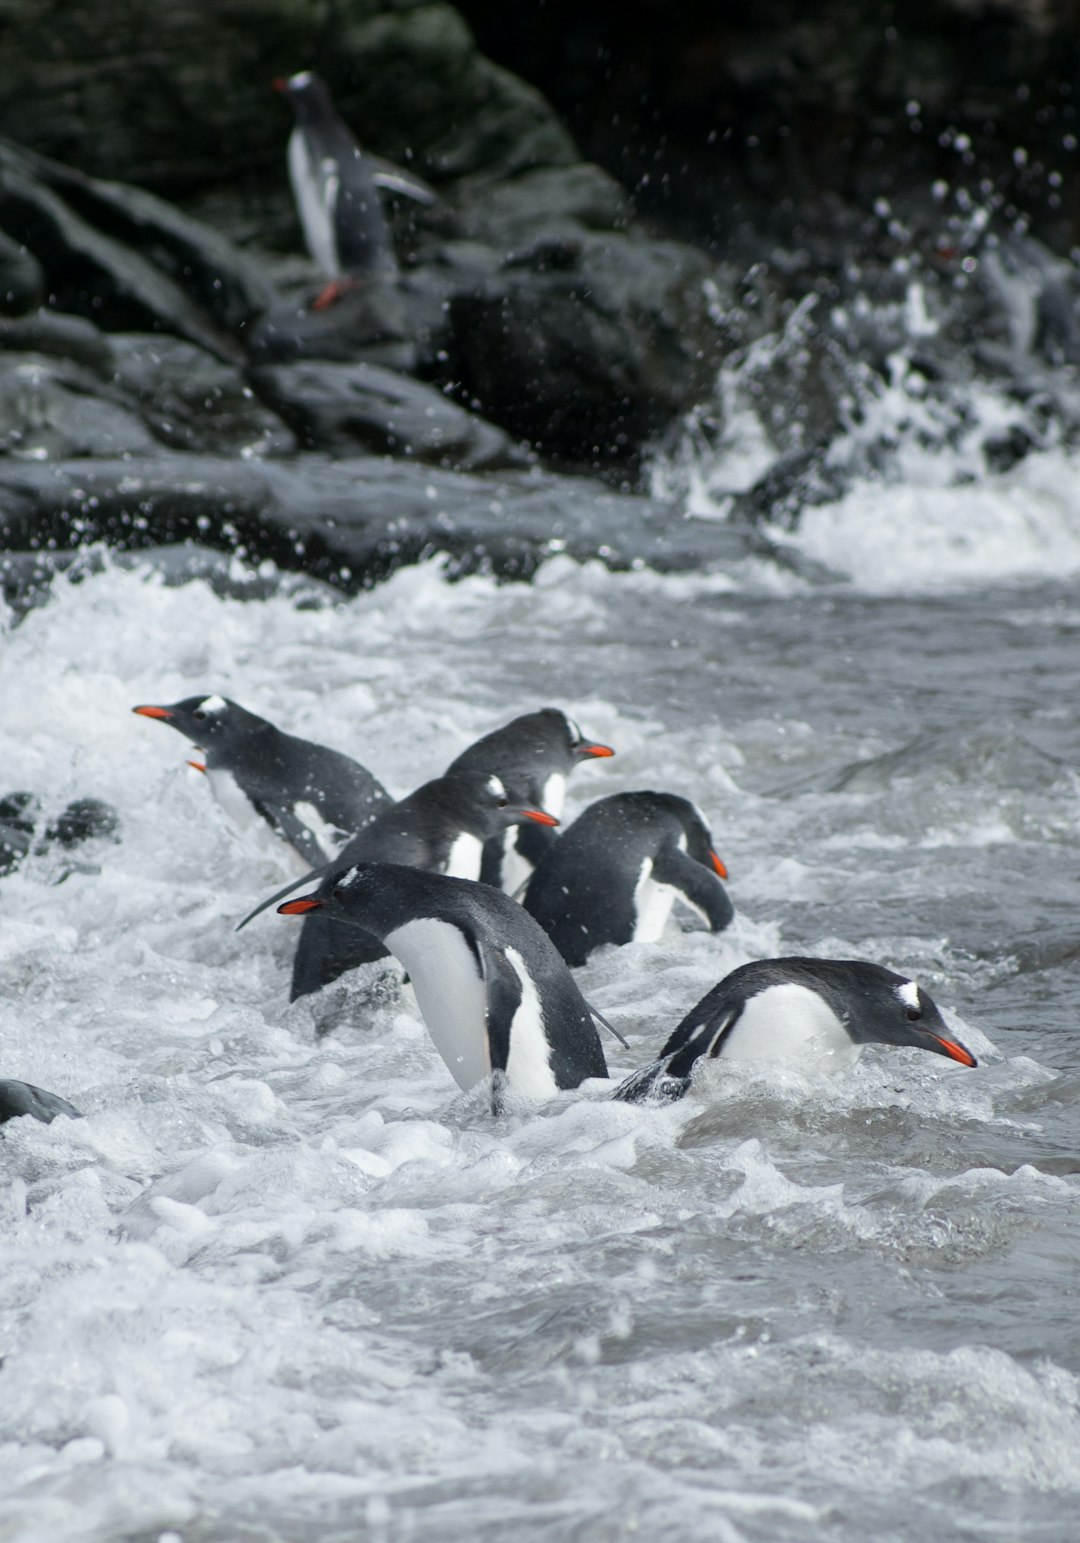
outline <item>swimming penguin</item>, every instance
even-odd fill
[[[309,253],[329,281],[313,305],[325,309],[358,277],[394,278],[398,271],[391,234],[381,206],[379,188],[384,188],[430,204],[435,196],[424,183],[361,151],[354,137],[336,111],[325,83],[313,72],[305,71],[273,81],[274,87],[288,99],[297,117],[288,145],[288,169],[297,210]]]
[[[713,932],[719,932],[733,920],[734,908],[720,880],[728,872],[713,849],[712,837],[699,811],[688,800],[666,793],[644,791],[616,794],[591,804],[550,848],[527,885],[522,904],[550,936],[569,965],[584,965],[592,951],[603,944],[658,940],[677,894],[702,915]]]
[[[378,937],[406,969],[430,1035],[459,1086],[466,1090],[492,1075],[492,1112],[497,1112],[500,1090],[538,1099],[578,1085],[588,1077],[607,1077],[606,1063],[591,1013],[565,964],[540,928],[506,895],[486,885],[390,864],[364,864],[328,876],[315,893],[280,905],[282,914],[329,914]]]
[[[612,757],[614,750],[585,736],[577,724],[558,708],[546,708],[519,717],[475,742],[457,757],[448,770],[448,776],[463,771],[492,773],[525,794],[529,801],[559,818],[562,814],[568,777],[575,767],[588,759]],[[485,843],[480,880],[515,894],[557,837],[550,828],[529,824],[509,829]]]
[[[478,879],[485,839],[520,821],[551,827],[559,822],[547,812],[514,802],[500,777],[474,772],[434,779],[388,809],[346,844],[332,865],[336,872],[361,863],[391,863],[472,880]],[[383,956],[387,952],[374,937],[321,911],[307,919],[302,930],[294,962],[290,1001],[318,990],[349,969]]]
[[[751,962],[732,971],[687,1014],[665,1044],[660,1059],[631,1076],[616,1090],[615,1097],[627,1101],[676,1101],[689,1089],[694,1063],[702,1057],[742,1060],[850,1055],[867,1043],[906,1045],[935,1052],[971,1068],[978,1064],[971,1052],[951,1035],[933,999],[914,982],[877,964],[860,961],[792,957]]]
[[[28,1083],[12,1079],[0,1079],[0,1126],[13,1118],[29,1115],[43,1123],[50,1123],[59,1115],[65,1115],[71,1118],[82,1118],[80,1111],[61,1097]]]
[[[220,695],[194,696],[166,706],[140,705],[132,709],[136,714],[166,722],[204,750],[205,761],[188,763],[205,772],[217,801],[242,826],[260,817],[311,866],[323,867],[331,859],[340,842],[363,827],[394,800],[367,769],[341,752],[286,734],[262,718]]]

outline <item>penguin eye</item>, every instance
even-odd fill
[[[920,1008],[909,1007],[906,1011],[906,1017],[908,1021],[918,1021],[922,1016]]]
[[[195,719],[200,721],[205,720],[207,716],[206,712],[199,710],[194,710],[193,716]]]
[[[509,801],[507,798],[503,797],[497,801],[497,807],[502,808],[508,807]]]

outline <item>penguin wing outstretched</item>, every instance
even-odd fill
[[[325,851],[311,830],[297,815],[291,806],[273,803],[260,796],[255,806],[271,826],[315,869],[323,871],[333,855]]]
[[[652,879],[677,890],[690,905],[702,915],[715,934],[729,925],[734,916],[734,907],[725,889],[714,873],[673,844],[663,848],[653,862]]]
[[[660,1058],[637,1071],[624,1080],[612,1095],[613,1099],[628,1102],[669,1103],[681,1099],[689,1089],[694,1065],[702,1056],[715,1053],[721,1041],[741,1016],[743,1004],[738,1002],[721,1015],[698,1022],[684,1020],[669,1039]]]
[[[291,881],[269,897],[261,902],[244,917],[235,927],[236,932],[240,931],[259,914],[306,884],[321,881],[330,870],[331,866],[323,859],[318,859],[318,865],[301,877]]]
[[[82,1118],[81,1112],[61,1097],[28,1083],[12,1079],[0,1079],[0,1124],[21,1116],[29,1115],[43,1123],[51,1123],[53,1119],[62,1114],[72,1118]]]
[[[438,195],[426,182],[378,156],[365,151],[365,156],[369,163],[375,185],[382,190],[408,197],[416,202],[430,206],[438,201]]]

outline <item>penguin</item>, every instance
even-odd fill
[[[394,801],[367,769],[341,752],[286,734],[267,721],[219,694],[191,697],[166,706],[142,705],[132,708],[136,714],[166,722],[203,749],[206,760],[188,763],[206,774],[216,799],[242,828],[261,818],[305,860],[309,868],[328,864],[341,841],[360,829]]]
[[[327,914],[378,938],[406,969],[430,1035],[459,1086],[467,1090],[492,1076],[492,1113],[498,1113],[502,1091],[536,1099],[579,1086],[587,1077],[607,1078],[607,1066],[591,1012],[564,962],[541,929],[506,894],[479,883],[393,864],[363,863],[327,876],[315,893],[283,903],[278,910],[287,915]]]
[[[613,748],[593,741],[561,710],[549,707],[521,716],[470,745],[450,764],[448,775],[466,771],[491,773],[524,792],[530,802],[561,819],[568,777],[576,766],[589,759],[609,758],[615,754]],[[530,824],[507,829],[485,843],[480,880],[515,894],[557,837],[551,828]]]
[[[913,981],[879,965],[863,961],[789,957],[752,962],[739,967],[718,983],[685,1017],[667,1041],[658,1060],[627,1078],[613,1095],[622,1101],[676,1101],[688,1091],[695,1062],[702,1057],[744,1061],[793,1057],[856,1056],[864,1043],[911,1045],[945,1056],[969,1068],[977,1065],[975,1056],[960,1042],[953,1038],[934,1000]]]
[[[550,828],[558,823],[548,812],[514,803],[501,778],[476,771],[432,780],[384,812],[349,841],[332,864],[335,872],[362,863],[391,863],[474,880],[479,877],[484,843],[491,835],[524,820]],[[385,955],[387,950],[372,936],[321,911],[304,922],[294,962],[290,999],[294,1001],[331,983],[347,970]],[[282,897],[280,892],[258,909]],[[312,879],[323,877],[321,872],[308,875]]]
[[[73,1119],[82,1117],[80,1111],[61,1097],[28,1083],[12,1079],[0,1079],[0,1125],[18,1117],[29,1115],[43,1123],[50,1123],[59,1115],[65,1115]]]
[[[592,951],[603,944],[658,940],[677,894],[702,915],[714,933],[730,924],[735,910],[720,880],[728,871],[713,849],[713,840],[701,814],[690,801],[668,793],[641,791],[613,795],[590,805],[552,846],[528,882],[522,904],[548,933],[569,965],[584,965]]]
[[[434,194],[424,183],[363,152],[336,110],[325,83],[310,69],[273,82],[274,88],[287,98],[297,119],[288,144],[288,172],[308,252],[328,281],[312,308],[328,308],[357,278],[395,279],[399,271],[390,230],[381,206],[379,188],[385,188],[428,204],[434,201]]]

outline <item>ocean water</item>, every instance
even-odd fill
[[[725,1543],[1072,1538],[1080,1505],[1080,1031],[1076,1019],[1080,861],[1080,601],[1076,463],[1055,445],[997,478],[862,477],[781,538],[833,574],[817,583],[765,560],[680,578],[551,560],[531,586],[444,580],[437,562],[400,572],[377,590],[320,610],[281,597],[246,603],[114,568],[69,585],[0,636],[2,789],[34,788],[51,814],[74,796],[102,797],[121,813],[121,841],[35,857],[0,883],[0,1074],[34,1081],[75,1101],[85,1120],[8,1123],[0,1140],[0,1540],[144,1543],[683,1539]],[[375,965],[336,997],[319,1039],[312,1003],[286,1004],[295,923],[269,912],[237,936],[233,923],[294,872],[286,851],[232,828],[186,760],[187,741],[129,708],[202,690],[226,693],[291,730],[352,752],[400,794],[440,771],[473,738],[522,711],[557,703],[619,753],[574,774],[567,816],[606,792],[656,786],[692,797],[709,816],[739,914],[718,939],[680,910],[661,943],[601,951],[579,975],[585,992],[632,1044],[605,1046],[614,1075],[650,1059],[684,1012],[729,969],[750,958],[800,952],[874,959],[918,978],[981,1061],[974,1072],[914,1051],[868,1050],[854,1068],[713,1063],[683,1103],[659,1110],[610,1103],[602,1083],[491,1119],[481,1093],[459,1094],[394,969]],[[690,517],[723,518],[721,467],[711,493]]]

